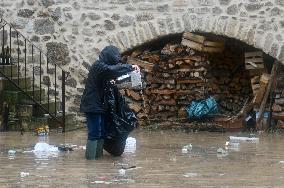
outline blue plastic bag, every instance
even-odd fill
[[[192,103],[186,108],[189,118],[198,119],[205,117],[214,115],[218,113],[218,106],[216,100],[212,97],[208,97],[210,98],[199,101],[192,101]]]

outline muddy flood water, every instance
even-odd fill
[[[136,139],[136,151],[133,147],[120,157],[113,158],[105,152],[103,158],[97,161],[85,161],[84,156],[84,146],[86,142],[86,131],[85,129],[64,134],[52,134],[47,137],[39,137],[26,132],[22,137],[19,132],[0,133],[0,187],[99,187],[190,187],[284,187],[284,134],[255,134],[259,139],[259,143],[244,142],[226,147],[225,143],[229,140],[229,136],[249,136],[249,133],[213,133],[207,132],[187,133],[171,131],[156,131],[136,130],[130,136]],[[32,151],[37,142],[45,142],[51,145],[56,145],[69,143],[77,146],[74,151],[45,154],[40,154]],[[16,150],[15,154],[8,154],[9,150]]]

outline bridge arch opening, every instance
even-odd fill
[[[209,33],[197,33],[192,33],[194,37],[199,37],[213,41],[222,41],[224,44],[221,51],[212,53],[199,48],[185,43],[185,33],[172,34],[158,38],[124,52],[122,56],[127,57],[130,63],[141,65],[142,71],[142,77],[144,84],[142,91],[134,89],[124,88],[120,90],[126,97],[129,102],[131,108],[136,112],[138,117],[142,124],[159,125],[163,128],[164,127],[179,125],[185,126],[191,128],[205,129],[226,124],[226,120],[235,116],[249,103],[254,100],[259,90],[260,84],[260,79],[263,74],[269,74],[276,59],[262,51],[237,39],[217,35]],[[213,118],[202,118],[194,122],[192,118],[188,118],[188,109],[193,101],[200,101],[208,98],[213,97],[216,101],[218,105],[218,114],[213,116]],[[241,127],[242,119],[238,119],[237,127]],[[258,54],[250,57],[248,54]],[[262,62],[261,68],[257,67]],[[192,42],[199,43],[193,39]],[[255,105],[256,109],[260,105]],[[251,63],[249,67],[247,63]]]

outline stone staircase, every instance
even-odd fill
[[[55,115],[55,113],[57,118],[62,119],[62,113],[61,109],[62,105],[60,99],[49,99],[48,101],[47,94],[46,89],[32,88],[32,77],[27,77],[25,78],[21,76],[17,77],[17,73],[18,69],[17,65],[0,65],[0,71],[5,73],[8,75],[12,73],[12,77],[9,76],[10,79],[16,83],[18,83],[18,85],[23,91],[19,90],[11,81],[4,77],[0,75],[0,94],[1,112],[2,116],[0,118],[2,124],[4,120],[3,113],[4,109],[3,108],[4,101],[8,106],[9,111],[8,124],[8,131],[32,131],[38,128],[48,125],[50,129],[56,129],[63,130],[63,126],[49,114]],[[65,132],[76,128],[77,124],[73,113],[65,113]],[[40,105],[34,102],[34,100],[38,101]],[[33,96],[33,100],[28,96]],[[48,113],[43,109],[48,109]],[[40,107],[41,104],[43,108]]]
[[[0,64],[0,122],[0,128],[6,127],[10,131],[32,131],[38,128],[44,127],[48,125],[50,129],[57,129],[60,131],[68,131],[78,128],[74,113],[68,113],[65,108],[65,82],[67,72],[64,70],[54,62],[49,62],[49,57],[22,35],[8,23],[5,20],[1,19],[0,26],[0,33],[1,37],[0,44]]]

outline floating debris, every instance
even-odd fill
[[[193,173],[189,172],[191,173],[187,173],[182,176],[186,177],[195,177],[199,175],[198,173]]]
[[[8,153],[8,155],[15,155],[16,153],[16,151],[14,150],[9,150]]]
[[[255,143],[259,143],[259,138],[253,137],[241,137],[231,136],[229,137],[231,142],[246,142]]]
[[[124,169],[120,169],[119,171],[119,175],[124,176],[126,174],[126,170]]]
[[[28,172],[27,172],[21,172],[20,175],[22,178],[30,175],[29,174]]]
[[[217,153],[222,154],[227,154],[228,152],[222,148],[218,148]]]
[[[190,145],[183,146],[182,150],[182,154],[183,152],[184,154],[190,152],[192,149],[192,144],[188,144]]]

